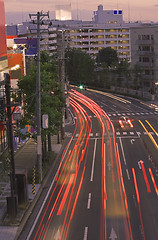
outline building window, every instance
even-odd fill
[[[142,51],[150,51],[150,46],[142,46]]]
[[[121,44],[129,44],[129,40],[119,40],[118,43]]]
[[[118,22],[116,21],[109,21],[106,23],[111,24],[116,24]]]
[[[150,62],[150,59],[147,57],[143,57],[143,62]]]
[[[119,49],[122,50],[120,49],[129,50],[129,46],[119,46],[118,50]]]
[[[150,75],[150,70],[146,69],[145,71],[145,75]]]
[[[106,38],[117,38],[117,35],[106,35]]]
[[[151,40],[154,40],[154,35],[151,35]]]
[[[105,32],[116,32],[116,29],[106,29]]]
[[[117,44],[117,41],[106,41],[106,44],[110,44],[109,45],[113,44]]]
[[[129,38],[129,35],[121,34],[119,34],[118,37],[121,38]]]
[[[118,32],[129,32],[129,29],[118,29]]]
[[[142,35],[142,40],[150,40],[150,35]]]

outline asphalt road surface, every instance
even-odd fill
[[[133,240],[158,240],[158,177],[157,173],[158,159],[158,113],[153,106],[147,104],[136,100],[90,90],[82,90],[81,92],[71,89],[69,96],[71,121],[66,127],[67,144],[59,158],[44,189],[21,234],[19,239],[83,240]],[[119,123],[120,117],[125,117],[132,123],[122,127]]]

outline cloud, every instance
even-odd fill
[[[158,4],[157,4],[155,5],[154,6],[154,7],[158,7]]]

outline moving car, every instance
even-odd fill
[[[133,128],[133,125],[130,119],[124,116],[123,116],[118,120],[120,121],[118,121],[121,128]]]

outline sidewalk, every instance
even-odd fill
[[[4,220],[7,210],[7,204],[6,197],[11,195],[10,194],[10,181],[9,177],[5,177],[5,179],[0,179],[0,240],[4,240],[5,239],[10,240],[14,240],[18,229],[18,225],[20,225],[20,223],[25,212],[25,208],[24,210],[18,210],[18,214],[17,215],[18,221],[16,225],[11,225],[9,226]],[[28,141],[15,152],[15,173],[21,170],[22,169],[28,172],[31,171],[36,161],[36,143],[32,140],[34,139],[29,139]],[[28,197],[29,203],[31,203],[35,197],[37,193],[40,186],[40,184],[36,184],[35,187],[35,194],[32,194],[32,184],[28,184]],[[57,154],[58,154],[60,150],[62,145],[61,144],[57,144],[57,136],[53,136],[51,140],[52,140],[52,151],[53,151]]]

